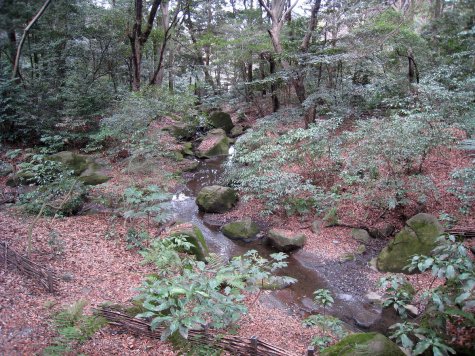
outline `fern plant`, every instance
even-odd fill
[[[48,356],[67,354],[73,352],[74,347],[86,341],[95,333],[104,326],[107,322],[103,317],[84,315],[84,309],[88,302],[81,300],[69,307],[58,312],[53,318],[53,324],[59,336],[54,339],[53,345],[49,346],[43,350],[43,355]]]
[[[170,203],[171,195],[165,192],[159,187],[155,185],[150,185],[142,189],[137,187],[129,187],[124,192],[124,218],[127,220],[139,218],[146,218],[149,226],[152,219],[156,222],[163,223],[169,220],[171,216],[171,205]]]

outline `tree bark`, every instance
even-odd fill
[[[140,90],[141,82],[141,72],[142,54],[143,48],[152,30],[154,21],[159,7],[161,3],[161,0],[154,0],[149,14],[147,19],[147,23],[144,31],[142,31],[143,7],[143,0],[135,0],[135,21],[132,30],[128,35],[131,47],[132,53],[132,90],[136,91]]]
[[[15,57],[13,63],[14,63],[12,73],[12,79],[18,78],[20,77],[19,66],[19,62],[23,45],[27,35],[32,26],[34,25],[43,14],[49,5],[53,0],[46,0],[42,7],[39,10],[25,28],[22,35],[21,39],[17,48]]]

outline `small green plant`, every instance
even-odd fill
[[[334,300],[330,291],[326,289],[319,289],[314,292],[314,300],[315,304],[323,306],[323,314],[312,315],[303,320],[302,324],[308,327],[319,326],[322,330],[322,334],[313,338],[311,344],[318,347],[321,350],[326,349],[333,340],[332,336],[336,338],[337,340],[342,338],[347,335],[347,331],[345,329],[341,320],[332,316],[326,315],[326,308],[333,306]]]
[[[50,154],[55,153],[61,151],[64,147],[64,145],[65,141],[63,137],[59,135],[45,135],[40,138],[40,141],[46,146],[42,146],[40,150],[42,154]]]
[[[283,201],[283,205],[287,216],[291,216],[296,215],[302,216],[311,213],[312,209],[315,204],[315,199],[311,198],[291,197]]]
[[[34,154],[29,161],[20,163],[19,166],[20,170],[18,178],[21,183],[35,183],[39,185],[45,185],[72,176],[73,172],[66,170],[62,163],[57,161],[51,160],[44,154]]]
[[[138,218],[146,218],[149,226],[152,219],[156,222],[163,223],[169,220],[171,216],[170,210],[171,206],[169,202],[171,195],[165,192],[159,187],[155,185],[150,185],[143,189],[135,187],[130,187],[125,190],[124,195],[124,216],[126,220]]]
[[[398,276],[393,275],[389,275],[389,276],[381,278],[379,282],[379,287],[385,288],[385,293],[384,298],[383,307],[388,307],[393,306],[396,311],[404,318],[407,318],[407,310],[406,306],[411,303],[414,294],[414,290],[406,278]]]
[[[150,239],[150,234],[146,231],[140,230],[136,230],[136,229],[132,227],[132,228],[128,229],[125,239],[125,240],[127,244],[126,249],[128,250],[136,248],[141,249],[143,248],[144,244],[144,242]]]
[[[415,355],[423,354],[427,350],[431,350],[434,355],[446,355],[456,351],[448,344],[452,341],[446,331],[446,325],[448,321],[455,325],[459,325],[471,327],[475,325],[475,319],[471,311],[475,303],[475,297],[473,291],[475,284],[475,274],[472,261],[467,252],[467,248],[452,235],[444,235],[438,238],[438,245],[433,251],[433,256],[414,255],[406,268],[410,271],[431,271],[433,277],[432,284],[420,295],[418,303],[419,307],[422,311],[421,315],[411,323],[406,321],[396,324],[391,327],[394,331],[391,337]],[[395,277],[387,277],[380,282],[386,289],[386,297],[385,306],[393,305],[396,310],[405,318],[407,317],[405,305],[413,301],[413,293],[406,282]],[[432,287],[437,278],[446,280],[444,284]]]
[[[330,291],[326,289],[319,289],[315,291],[314,292],[314,300],[315,304],[323,306],[323,314],[325,317],[326,313],[326,308],[332,306],[334,302],[334,300],[332,296]]]
[[[60,355],[64,355],[73,352],[75,346],[85,342],[87,340],[107,323],[103,317],[84,315],[84,309],[87,303],[86,301],[81,300],[69,307],[58,312],[53,318],[53,324],[59,336],[54,339],[54,344],[48,347],[43,350],[43,355],[47,356]]]
[[[469,167],[454,171],[451,176],[452,180],[452,187],[449,188],[449,191],[453,194],[459,199],[461,203],[460,210],[463,214],[469,214],[473,209],[475,202],[475,167]]]
[[[339,221],[336,207],[333,207],[327,212],[323,219],[325,222],[327,226],[333,226],[337,225]]]
[[[57,215],[62,216],[68,216],[73,215],[79,211],[85,201],[87,193],[87,188],[75,179],[69,177],[46,184],[40,186],[34,191],[20,195],[19,202],[26,212],[30,214],[37,214],[43,209],[42,215],[51,216]]]

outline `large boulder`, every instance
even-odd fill
[[[67,167],[72,170],[73,170],[75,175],[79,175],[87,169],[90,162],[89,158],[83,155],[76,154],[70,151],[64,151],[57,153],[50,156],[49,159],[60,162]]]
[[[201,158],[208,158],[223,155],[227,155],[229,151],[229,139],[223,129],[215,129],[210,131],[203,139],[201,143],[197,148],[195,152],[196,155]]]
[[[166,131],[170,132],[171,135],[180,140],[187,140],[191,139],[194,135],[196,131],[196,129],[194,125],[182,122],[174,121],[171,125],[164,128],[163,130]]]
[[[181,236],[185,238],[187,242],[191,243],[193,245],[188,252],[191,254],[195,255],[197,260],[204,261],[209,252],[209,250],[204,237],[200,229],[192,224],[181,224],[176,226],[170,234],[171,237],[176,237]]]
[[[334,345],[320,352],[322,356],[355,356],[360,355],[383,356],[403,356],[405,355],[397,345],[383,335],[375,332],[369,333],[360,333],[350,334]]]
[[[80,174],[79,179],[83,184],[88,185],[96,185],[101,184],[107,182],[110,178],[104,170],[103,167],[94,162],[90,162],[84,171]]]
[[[15,174],[10,174],[6,182],[6,185],[10,187],[16,187],[22,185],[36,184],[37,182],[37,178],[36,180],[35,175],[33,172],[21,170],[22,171],[19,171]]]
[[[303,247],[306,241],[306,236],[303,234],[296,233],[292,231],[288,230],[280,229],[271,229],[268,233],[268,238],[271,245],[275,248],[280,251],[286,252],[297,249]]]
[[[416,215],[407,221],[405,226],[395,237],[381,252],[377,258],[376,265],[379,270],[385,272],[395,272],[410,273],[404,267],[408,265],[413,255],[431,255],[433,250],[437,245],[436,239],[445,232],[442,227],[435,217],[429,214],[421,213]]]
[[[242,240],[254,238],[258,234],[260,230],[257,224],[249,219],[245,219],[247,220],[236,221],[226,224],[222,228],[222,233],[227,237],[231,239],[242,239]]]
[[[64,151],[52,155],[49,157],[51,160],[60,162],[68,168],[72,170],[76,176],[79,176],[79,180],[86,185],[95,185],[103,183],[109,180],[110,178],[105,170],[105,167],[97,162],[93,159],[87,156],[81,155],[68,151]]]
[[[234,125],[229,114],[221,111],[218,111],[213,113],[209,116],[208,121],[211,126],[215,128],[220,128],[224,130],[228,133],[231,131]]]
[[[237,202],[238,198],[236,191],[231,188],[217,185],[208,186],[201,189],[196,198],[196,202],[200,210],[209,213],[223,213],[232,209]]]

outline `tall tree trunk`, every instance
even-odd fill
[[[143,48],[151,33],[157,12],[162,0],[154,0],[150,9],[150,13],[148,14],[147,23],[144,31],[142,31],[143,7],[143,0],[135,0],[135,21],[132,30],[128,35],[131,47],[132,55],[132,90],[136,91],[140,90],[141,82],[141,73],[142,55]]]

